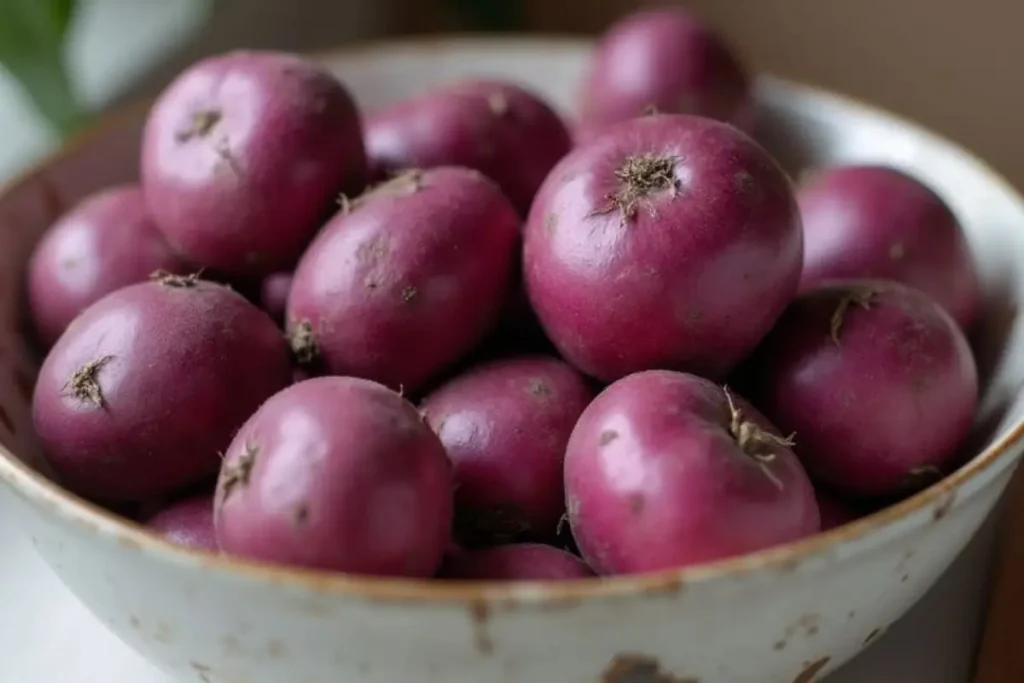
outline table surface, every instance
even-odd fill
[[[11,524],[0,499],[0,548],[4,548],[0,569],[0,641],[3,651],[2,680],[8,683],[172,683],[114,637],[75,600],[33,550],[24,535]],[[990,522],[937,585],[905,618],[851,664],[828,679],[829,683],[969,683],[971,664],[980,621],[994,533]]]

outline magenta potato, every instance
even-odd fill
[[[377,174],[392,174],[410,168],[428,168],[440,166],[461,166],[479,170],[494,180],[522,215],[526,214],[537,189],[556,162],[570,150],[572,143],[568,130],[558,115],[536,95],[515,84],[492,80],[461,80],[394,105],[370,116],[365,125],[367,153]]]
[[[869,278],[895,280],[919,289],[936,300],[966,329],[977,316],[980,304],[980,285],[970,249],[956,216],[934,191],[910,176],[896,169],[879,166],[843,166],[822,170],[809,176],[797,194],[804,227],[805,252],[801,288],[807,291],[830,279]]]
[[[892,496],[931,480],[948,463],[971,428],[979,390],[975,363],[962,331],[940,305],[921,292],[895,282],[856,280],[832,283],[803,294],[790,306],[743,371],[747,395],[781,430],[797,432],[795,451],[815,480],[846,496]]]
[[[121,185],[104,190],[88,197],[70,210],[46,232],[36,247],[29,264],[27,284],[29,308],[39,341],[47,348],[53,344],[76,315],[103,296],[122,287],[144,281],[154,272],[161,270],[182,274],[193,270],[168,244],[150,217],[140,187],[136,185]]]
[[[678,115],[654,115],[615,125],[614,130],[573,151],[553,170],[538,194],[525,228],[523,266],[528,297],[550,340],[570,363],[601,380],[611,381],[633,372],[656,368],[680,369],[716,378],[723,376],[756,346],[797,290],[802,260],[802,238],[797,208],[789,178],[763,148],[736,128],[707,119]]]
[[[158,226],[173,246],[200,265],[239,275],[267,274],[291,267],[334,206],[338,192],[358,192],[366,182],[367,167],[358,113],[348,92],[325,68],[298,57],[275,52],[239,51],[204,59],[184,71],[160,95],[149,114],[143,137],[141,171],[146,200]]]
[[[469,352],[495,326],[511,285],[519,237],[517,213],[494,183],[478,172],[462,168],[444,167],[405,174],[349,203],[324,228],[297,266],[289,296],[287,318],[293,348],[300,360],[320,365],[329,374],[362,377],[413,393]]]
[[[583,561],[567,552],[554,547],[540,544],[523,543],[505,545],[470,551],[448,557],[437,578],[463,580],[541,581],[546,580],[566,580],[593,577],[594,573]]]
[[[744,66],[721,37],[682,8],[659,8],[634,13],[614,24],[602,37],[590,58],[579,95],[579,127],[576,137],[579,142],[588,141],[599,130],[609,124],[637,117],[652,109],[665,113],[689,114],[721,120],[751,132],[753,127],[754,109],[752,81]]]
[[[229,288],[190,277],[171,276],[119,289],[96,302],[75,319],[47,355],[39,374],[33,398],[33,421],[49,462],[61,482],[77,494],[94,499],[140,501],[163,496],[217,474],[220,455],[240,426],[265,399],[291,382],[287,347],[281,333],[268,316]]]
[[[326,377],[299,382],[269,399],[243,426],[227,450],[220,475],[215,507],[215,523],[220,547],[227,553],[281,564],[373,575],[427,577],[435,575],[450,540],[452,511],[450,467],[443,447],[408,401],[380,384],[356,378]]]
[[[531,538],[553,539],[564,512],[563,459],[570,432],[594,394],[582,376],[562,361],[553,358],[528,356],[497,360],[473,368],[452,379],[426,397],[420,407],[430,427],[438,434],[454,467],[456,529],[462,542],[475,545]]]
[[[293,277],[291,272],[282,272],[269,275],[263,279],[260,285],[260,293],[259,297],[260,307],[270,315],[276,322],[281,323],[285,320],[287,301]]]
[[[191,497],[175,502],[159,511],[146,522],[146,526],[169,541],[190,548],[214,551],[218,550],[213,521],[213,499],[211,495],[206,494]]]
[[[654,370],[633,374],[610,385],[588,406],[573,431],[565,457],[565,482],[569,524],[585,560],[600,574],[630,574],[687,566],[751,552],[811,535],[819,530],[819,514],[812,484],[790,448],[791,443],[742,398],[702,378],[678,372]]]

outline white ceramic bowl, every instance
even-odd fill
[[[177,549],[65,492],[37,472],[43,468],[33,436],[28,408],[34,366],[20,329],[24,262],[40,232],[76,199],[107,184],[134,178],[142,109],[113,120],[17,181],[0,196],[0,420],[0,477],[33,544],[68,586],[117,635],[181,681],[216,683],[811,683],[853,656],[908,609],[944,571],[996,504],[1023,449],[1024,405],[1017,399],[1024,384],[1024,325],[1017,313],[1024,291],[1024,202],[1002,179],[963,150],[900,119],[833,95],[766,77],[759,83],[760,137],[795,174],[808,163],[866,160],[893,163],[928,181],[946,197],[962,220],[982,268],[989,306],[974,340],[987,386],[968,465],[938,485],[890,509],[830,533],[770,551],[682,571],[570,584],[478,585],[356,578],[260,566]],[[383,45],[323,57],[369,107],[461,74],[497,74],[521,80],[566,107],[588,46],[575,41],[465,39]]]

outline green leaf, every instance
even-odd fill
[[[75,130],[86,120],[86,113],[78,101],[65,64],[64,54],[66,33],[73,19],[77,2],[73,0],[0,0],[0,64],[18,81],[37,109],[59,132],[66,134]]]

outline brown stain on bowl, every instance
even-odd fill
[[[948,515],[956,501],[956,491],[950,491],[946,497],[933,509],[933,519],[935,522],[939,522]]]
[[[624,653],[615,656],[610,662],[602,674],[600,683],[700,683],[700,679],[692,678],[681,678],[663,669],[658,659],[644,655]]]
[[[796,677],[792,683],[812,683],[817,675],[827,666],[831,659],[828,655],[813,662],[806,664],[804,668]]]
[[[488,605],[482,601],[476,601],[471,604],[470,613],[473,633],[474,647],[481,655],[489,655],[493,653],[494,649],[494,643],[490,636],[488,624],[490,615],[490,611]]]
[[[279,639],[273,639],[266,644],[266,654],[271,659],[280,659],[285,657],[288,651],[285,642]]]
[[[189,664],[191,668],[195,671],[203,683],[213,683],[210,677],[212,673],[212,669],[207,665],[195,661],[191,661]]]

